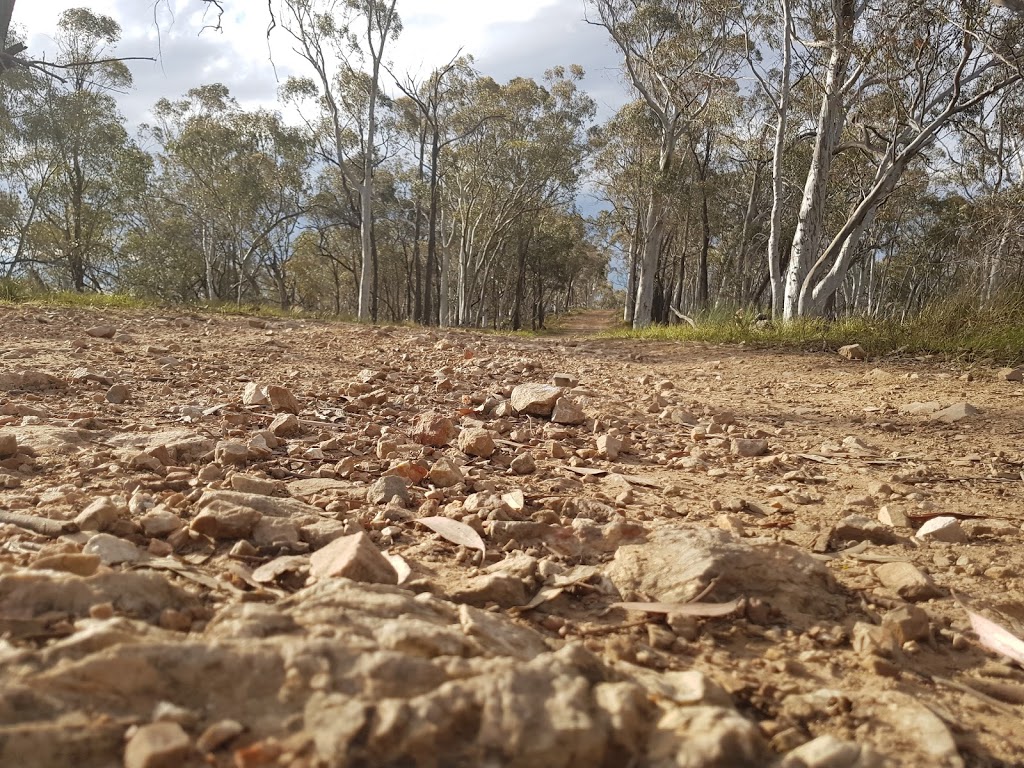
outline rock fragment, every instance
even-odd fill
[[[956,423],[977,415],[981,413],[979,409],[967,402],[962,402],[950,406],[937,412],[932,415],[932,420],[949,424]]]
[[[127,386],[123,384],[115,384],[109,388],[105,395],[106,402],[119,405],[125,403],[130,398],[130,392]]]
[[[456,435],[458,430],[450,419],[435,411],[431,411],[421,414],[415,421],[411,435],[414,441],[420,444],[435,447],[446,447]]]
[[[85,332],[88,336],[95,338],[112,338],[116,335],[117,331],[116,327],[108,324],[101,324],[86,329]]]
[[[97,555],[104,564],[111,565],[135,562],[143,558],[143,552],[131,542],[105,533],[100,533],[93,536],[87,541],[82,550],[85,555]]]
[[[926,521],[916,532],[916,538],[926,541],[936,541],[950,543],[963,543],[968,541],[968,537],[957,518],[950,516],[939,516]]]
[[[844,741],[830,734],[818,737],[789,752],[781,763],[780,768],[884,768],[884,760],[870,748],[853,742]]]
[[[462,473],[456,465],[449,459],[443,457],[437,460],[428,472],[428,479],[434,485],[440,488],[446,488],[456,485],[462,481],[463,477]]]
[[[852,344],[843,346],[838,349],[838,354],[843,357],[849,360],[867,360],[867,353],[860,344]]]
[[[190,530],[216,540],[227,539],[241,539],[250,537],[256,525],[262,517],[262,513],[254,509],[240,506],[224,505],[212,505],[200,511],[190,524]]]
[[[298,401],[289,389],[281,386],[271,385],[267,387],[267,396],[270,400],[271,408],[278,413],[282,412],[297,415],[301,412],[301,407]]]
[[[546,417],[551,415],[556,402],[563,393],[562,388],[544,384],[529,383],[516,386],[511,392],[511,406],[518,413]]]
[[[0,459],[4,459],[15,456],[18,452],[18,442],[15,434],[7,432],[0,432]]]
[[[365,533],[358,533],[339,538],[313,554],[310,559],[310,571],[312,575],[321,578],[341,577],[362,582],[397,585],[398,576],[390,562],[384,557]]]
[[[368,502],[372,504],[387,504],[396,498],[402,505],[407,505],[411,499],[405,478],[395,475],[381,477],[368,488],[366,497]]]
[[[126,745],[124,757],[124,768],[178,768],[184,764],[192,751],[191,739],[179,724],[172,722],[159,722],[140,726]]]
[[[940,597],[943,593],[930,577],[909,562],[901,562],[883,563],[875,569],[876,576],[883,585],[905,599],[916,602],[933,598]]]
[[[482,428],[469,428],[464,430],[459,434],[458,441],[459,450],[468,455],[488,458],[494,454],[496,446],[490,431]]]
[[[610,461],[616,461],[623,447],[623,441],[619,438],[615,436],[606,434],[598,437],[596,442],[598,453]]]
[[[582,408],[575,400],[567,397],[559,397],[554,404],[551,416],[551,421],[555,423],[567,425],[576,425],[584,423],[586,417]]]
[[[1004,368],[999,371],[997,375],[999,379],[1009,382],[1019,382],[1024,381],[1024,368]]]
[[[769,449],[768,441],[763,439],[746,439],[739,438],[731,440],[731,454],[742,457],[753,457],[762,456],[768,453]]]

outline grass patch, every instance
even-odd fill
[[[1001,296],[988,307],[979,308],[966,301],[948,301],[935,304],[905,322],[854,317],[836,321],[805,319],[788,322],[774,322],[766,328],[737,324],[731,314],[715,314],[696,319],[698,327],[694,329],[687,325],[655,326],[639,330],[623,327],[603,335],[614,338],[686,341],[725,344],[741,344],[756,348],[797,349],[807,351],[834,351],[847,344],[860,344],[871,357],[900,355],[909,356],[935,355],[962,365],[985,364],[1017,365],[1024,362],[1024,295]]]

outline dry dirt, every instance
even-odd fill
[[[575,317],[558,335],[534,339],[456,331],[366,327],[167,312],[121,312],[0,305],[0,766],[552,766],[810,766],[1024,766],[1024,672],[972,630],[967,605],[1018,636],[1024,621],[1022,384],[987,368],[965,372],[928,360],[847,360],[838,356],[595,339],[585,333],[608,316]],[[560,374],[566,413],[580,405],[584,422],[574,426],[515,411],[509,399],[518,384],[550,384]],[[932,536],[919,528],[939,516],[956,518]]]

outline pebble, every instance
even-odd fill
[[[981,413],[979,409],[967,402],[962,402],[950,406],[937,412],[932,415],[932,420],[944,423],[956,423],[977,415]]]
[[[88,336],[96,338],[113,338],[117,333],[117,328],[111,325],[104,324],[100,325],[96,325],[86,329],[85,332]]]
[[[623,442],[620,438],[610,435],[600,435],[596,440],[598,453],[610,461],[616,461],[623,446]]]
[[[536,461],[532,453],[528,452],[524,452],[516,456],[512,461],[510,465],[511,470],[519,475],[526,475],[535,472],[536,468]]]
[[[513,410],[518,413],[545,417],[549,417],[552,413],[556,402],[563,394],[563,388],[544,384],[527,383],[518,385],[512,390],[510,399]]]
[[[551,416],[551,422],[566,425],[578,425],[584,423],[586,416],[581,406],[573,399],[566,397],[559,397],[555,402]]]
[[[0,459],[3,459],[15,456],[18,452],[18,442],[16,437],[13,433],[5,432],[0,432]]]
[[[733,455],[744,457],[753,457],[762,456],[768,453],[769,449],[769,445],[767,440],[759,439],[743,439],[740,438],[732,440],[730,450]]]
[[[382,477],[369,486],[366,496],[367,501],[372,504],[387,504],[395,500],[404,505],[410,504],[411,499],[405,478],[395,475]]]
[[[929,576],[916,567],[911,563],[902,561],[881,564],[875,570],[875,575],[884,586],[905,599],[916,602],[942,596],[943,592],[933,581]]]
[[[363,582],[389,584],[398,584],[398,576],[393,566],[378,550],[365,532],[339,538],[310,556],[310,571],[312,575],[321,578],[341,577]]]
[[[451,420],[439,413],[431,411],[421,414],[416,418],[411,434],[413,440],[420,444],[435,447],[446,447],[456,435],[459,432]]]
[[[494,454],[496,447],[492,434],[489,430],[481,428],[468,428],[461,431],[458,438],[458,448],[465,454],[484,458],[488,458]]]
[[[174,722],[158,722],[139,727],[128,741],[124,755],[124,768],[178,768],[184,764],[192,751],[191,739],[181,726]]]
[[[108,389],[105,395],[106,401],[113,404],[123,404],[129,399],[130,393],[128,387],[122,384],[115,384]]]
[[[83,553],[87,555],[97,555],[105,565],[112,565],[135,562],[143,559],[144,553],[131,542],[106,533],[100,533],[91,537],[83,547]]]
[[[968,537],[957,518],[950,516],[939,516],[926,521],[917,531],[915,536],[924,541],[934,541],[950,543],[963,543],[968,541]]]
[[[838,349],[838,355],[849,360],[867,360],[867,353],[860,344],[851,344],[843,346]]]

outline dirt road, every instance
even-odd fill
[[[1017,634],[1024,623],[1023,386],[989,370],[957,371],[931,362],[850,361],[834,356],[581,337],[599,316],[574,315],[565,335],[532,339],[405,328],[370,328],[167,312],[97,312],[0,305],[0,766],[133,765],[294,766],[1012,766],[1024,764],[1024,677],[1019,666],[982,646],[958,597]]]

